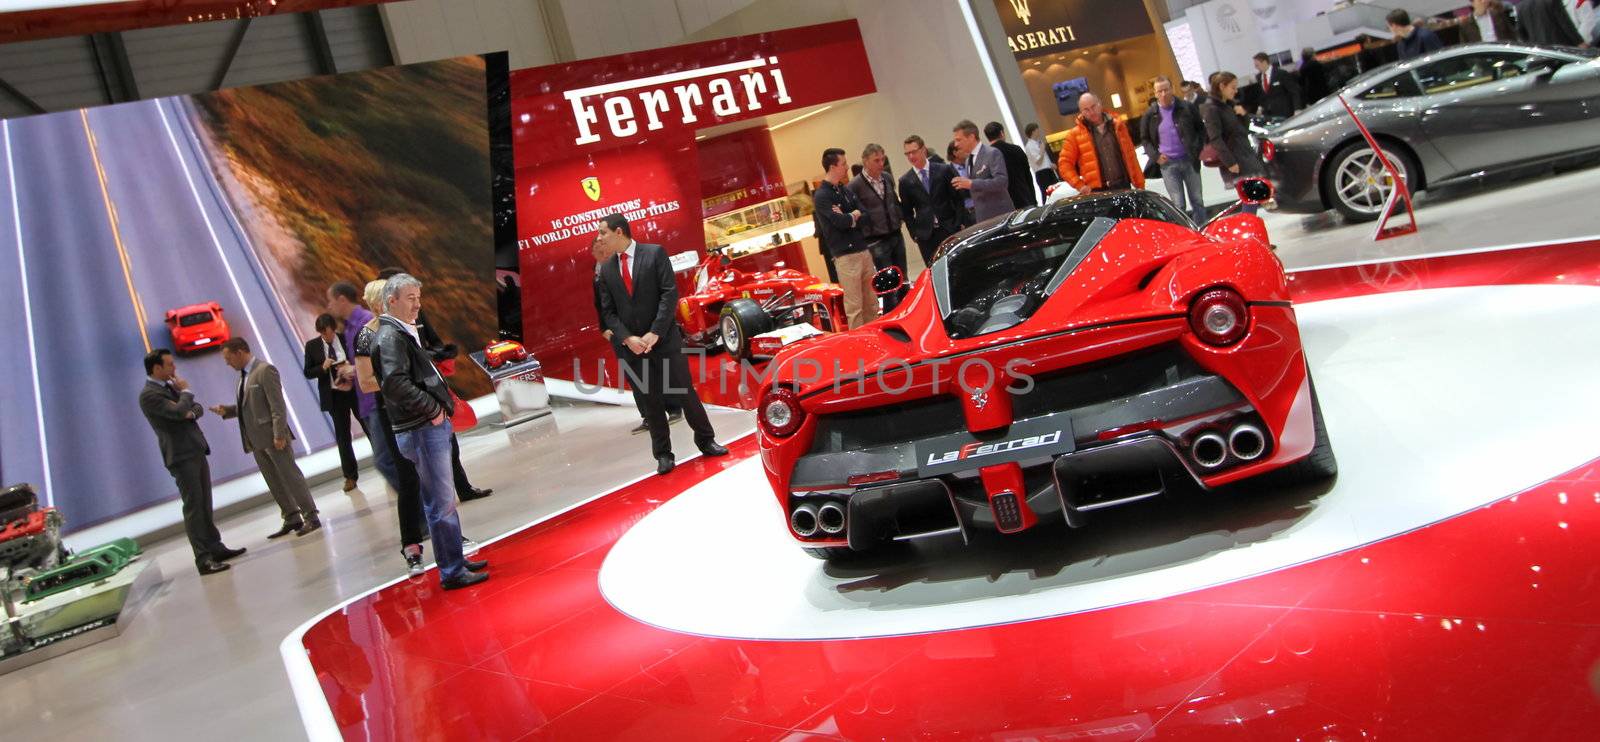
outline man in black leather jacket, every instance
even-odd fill
[[[458,500],[451,467],[451,449],[453,400],[443,379],[422,346],[415,323],[421,308],[421,282],[407,273],[391,277],[383,290],[387,312],[379,319],[377,365],[375,370],[400,454],[416,465],[424,508],[444,590],[462,588],[487,580],[487,561],[469,562],[463,555],[461,530],[457,507]]]

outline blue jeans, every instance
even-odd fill
[[[1191,215],[1197,224],[1203,225],[1206,221],[1206,210],[1202,197],[1201,173],[1187,159],[1182,160],[1169,160],[1167,164],[1159,166],[1168,196],[1180,210]]]
[[[438,424],[395,434],[400,454],[415,464],[420,482],[420,494],[442,582],[457,579],[467,574],[462,548],[462,539],[451,458],[452,425],[448,419]]]
[[[399,492],[400,486],[394,457],[395,453],[390,447],[385,425],[376,410],[371,414],[363,419],[375,467],[390,486]]]

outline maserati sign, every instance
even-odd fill
[[[1008,46],[1016,58],[1040,56],[1151,34],[1155,31],[1144,3],[1137,0],[994,0],[996,9],[1006,33]]]

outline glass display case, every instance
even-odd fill
[[[722,251],[733,260],[796,242],[815,234],[812,220],[813,204],[809,184],[801,181],[785,185],[785,195],[737,208],[704,219],[705,243],[707,251]],[[707,212],[713,212],[720,206],[741,200],[742,192],[707,198],[703,205]]]

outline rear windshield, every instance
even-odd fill
[[[195,326],[207,323],[213,320],[213,314],[210,312],[199,312],[182,316],[179,320],[179,325],[185,327]]]

